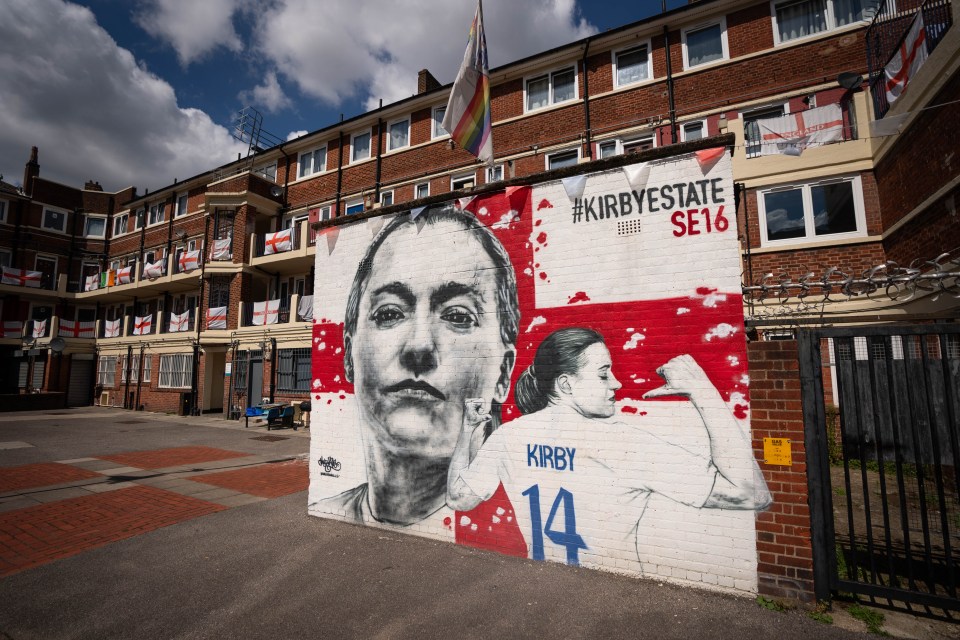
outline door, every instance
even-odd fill
[[[247,395],[249,406],[260,404],[263,396],[263,362],[262,351],[250,351],[250,356],[248,374],[248,384]]]
[[[206,362],[204,380],[202,403],[201,407],[204,412],[222,412],[223,410],[226,353],[214,351],[207,349],[205,355]]]
[[[67,403],[68,407],[88,406],[92,404],[94,359],[80,359],[78,353],[71,357],[69,380],[67,390]]]

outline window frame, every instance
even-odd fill
[[[9,201],[5,199],[0,199],[0,223],[7,223],[7,212],[9,209]]]
[[[503,181],[505,175],[503,163],[498,163],[494,165],[485,168],[484,175],[485,184]],[[491,177],[492,172],[496,171],[499,170],[500,176],[499,178]]]
[[[174,218],[183,217],[189,213],[189,192],[182,192],[175,195]],[[183,207],[181,209],[181,202],[183,203]]]
[[[364,131],[359,131],[355,133],[351,134],[350,145],[350,163],[352,164],[370,160],[372,156],[372,127]],[[357,148],[355,143],[356,137],[367,136],[366,156],[362,158],[358,158],[356,152]]]
[[[854,28],[870,22],[873,16],[867,17],[851,23],[842,25],[837,24],[835,0],[823,0],[825,5],[825,27],[822,31],[787,39],[782,39],[777,17],[777,6],[786,4],[797,3],[805,0],[770,0],[771,29],[775,47],[817,38],[841,29]],[[861,5],[866,4],[867,0],[861,0]],[[892,8],[895,14],[896,10],[895,4]],[[867,7],[863,6],[865,15]],[[874,16],[876,13],[876,8],[874,8]]]
[[[344,200],[344,208],[343,210],[344,214],[348,216],[357,214],[365,211],[365,207],[363,198],[354,198],[356,199]],[[358,207],[359,205],[360,209],[356,211],[350,212],[350,209]]]
[[[791,182],[756,189],[758,219],[761,243],[761,247],[775,247],[808,244],[855,238],[865,238],[868,234],[866,220],[865,203],[861,178],[860,174],[841,174],[820,179]],[[817,235],[815,225],[815,217],[812,207],[812,188],[841,183],[851,183],[856,227],[855,231]],[[766,194],[787,192],[801,188],[804,218],[804,235],[800,237],[772,240],[768,239],[766,200]]]
[[[458,174],[454,174],[450,176],[450,190],[454,191],[462,189],[471,189],[477,187],[476,173],[474,170],[469,172],[465,172]],[[457,186],[458,182],[464,183],[468,182],[472,183],[468,186],[465,183],[461,186]]]
[[[147,228],[152,227],[162,224],[166,221],[166,200],[162,200],[151,204],[147,207],[146,224]]]
[[[12,250],[4,248],[0,248],[0,256],[6,256],[6,260],[0,259],[0,266],[10,267],[12,263]]]
[[[114,355],[100,355],[97,363],[96,380],[96,385],[106,388],[113,388],[116,384],[116,373],[118,356]]]
[[[529,113],[546,109],[559,105],[576,102],[580,98],[579,93],[579,83],[578,62],[573,62],[566,65],[552,69],[548,71],[535,74],[524,77],[523,86],[523,99],[524,113]],[[554,99],[555,89],[555,84],[554,80],[556,75],[572,71],[573,71],[573,96],[569,99],[558,102]],[[544,106],[532,107],[529,106],[529,94],[528,87],[530,82],[542,79],[542,78],[547,77],[547,102]]]
[[[68,224],[68,217],[69,213],[67,210],[44,205],[41,216],[41,229],[48,231],[52,231],[56,233],[65,234]],[[60,228],[47,225],[47,213],[49,212],[63,215],[63,223]]]
[[[98,239],[105,239],[107,231],[107,215],[86,214],[84,221],[84,231],[83,235],[85,238]],[[89,234],[88,225],[91,220],[97,220],[102,221],[104,226],[102,234]]]
[[[414,184],[414,199],[416,200],[428,197],[430,196],[430,181]],[[426,193],[422,195],[419,194],[419,192],[422,187],[426,187]]]
[[[611,51],[612,76],[614,89],[635,86],[654,79],[653,73],[652,56],[650,38],[640,43],[634,43],[627,47]],[[631,82],[621,83],[619,77],[619,56],[632,52],[643,47],[646,52],[646,77]]]
[[[700,124],[702,133],[701,137],[695,139],[700,139],[708,137],[708,123],[706,119],[700,119],[698,120],[693,120],[682,123],[680,129],[680,138],[682,143],[688,141],[686,127],[693,124]]]
[[[385,131],[386,135],[386,152],[388,153],[411,147],[411,117],[407,115],[387,122]],[[402,123],[406,123],[406,134],[405,143],[397,147],[392,146],[392,136],[391,132],[393,127]]]
[[[380,192],[379,203],[381,207],[386,207],[394,205],[394,190],[390,190],[384,190]],[[384,197],[389,196],[390,203],[384,203]]]
[[[147,215],[146,207],[142,207],[137,209],[135,214],[134,221],[134,231],[142,229],[146,225]]]
[[[685,27],[681,29],[681,40],[682,50],[683,70],[687,70],[697,68],[701,68],[709,65],[722,63],[730,59],[728,42],[727,25],[725,15]],[[722,55],[719,59],[701,63],[692,66],[689,61],[687,39],[689,33],[698,31],[713,27],[716,25],[720,25],[721,51]]]
[[[124,211],[113,216],[113,225],[111,238],[119,237],[128,233],[129,221],[130,216],[129,211]],[[119,233],[117,230],[118,224],[122,220],[122,229]]]
[[[576,162],[572,165],[564,165],[567,166],[574,166],[580,162],[580,151],[579,147],[571,148],[561,149],[545,154],[545,169],[549,171],[550,170],[558,169],[563,167],[551,167],[551,163],[556,156],[565,155],[573,153],[576,157]]]
[[[277,179],[277,174],[278,164],[276,160],[253,168],[252,172],[266,180],[276,183]],[[272,167],[272,178],[269,171]]]
[[[312,380],[310,362],[312,350],[308,347],[296,347],[298,348],[278,349],[277,358],[277,390],[283,392],[310,392]]]
[[[177,353],[175,354],[163,354],[159,355],[158,388],[177,389],[190,388],[192,384],[193,362],[192,353]]]
[[[297,180],[304,179],[327,171],[328,145],[326,144],[311,148],[298,154]],[[320,170],[315,168],[316,153],[323,150],[323,166]],[[305,157],[311,157],[311,170],[308,174],[304,170],[305,165],[304,160]]]
[[[788,100],[783,102],[771,103],[755,107],[745,111],[741,110],[738,114],[742,124],[744,151],[748,159],[756,157],[761,157],[762,141],[755,144],[757,149],[752,149],[753,145],[747,140],[747,120],[757,120],[766,118],[756,118],[755,116],[764,112],[770,112],[779,108],[781,111],[781,115],[772,117],[781,117],[790,114],[790,105]]]
[[[450,135],[442,126],[443,116],[437,119],[437,113],[442,110],[445,116],[447,104],[434,106],[431,110],[431,140],[441,139],[447,137]]]

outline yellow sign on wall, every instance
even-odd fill
[[[764,437],[764,462],[771,465],[792,466],[791,441],[786,438],[780,438]]]

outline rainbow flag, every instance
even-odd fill
[[[468,41],[463,61],[451,91],[442,126],[459,146],[492,166],[493,154],[490,99],[490,84],[488,72],[488,59],[482,19],[482,3],[478,0],[478,7],[470,29]]]

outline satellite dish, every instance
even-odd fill
[[[849,90],[853,90],[860,87],[863,81],[863,79],[861,75],[854,72],[842,72],[837,78],[837,83],[843,88]]]
[[[62,352],[67,344],[62,337],[54,337],[50,342],[49,347],[53,352],[58,353]]]
[[[277,197],[278,198],[282,195],[283,191],[283,190],[280,186],[276,186],[276,185],[271,187],[270,192],[273,197]]]

